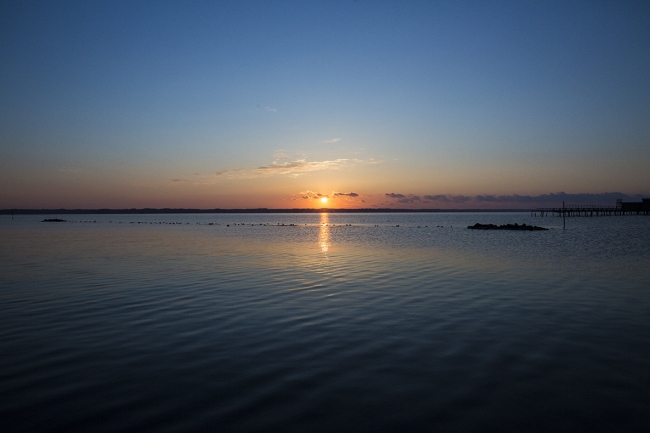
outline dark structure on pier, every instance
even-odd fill
[[[635,215],[650,215],[650,198],[645,198],[640,202],[624,202],[619,198],[614,207],[609,206],[589,205],[570,205],[557,208],[539,208],[531,211],[531,216],[561,216],[566,217],[589,216],[612,216]]]
[[[621,199],[617,200],[617,208],[621,207],[621,210],[628,212],[643,212],[647,215],[650,210],[650,198],[646,198],[639,202],[623,202]]]

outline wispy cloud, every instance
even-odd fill
[[[228,175],[231,178],[252,178],[276,175],[296,177],[310,172],[326,170],[337,170],[359,164],[372,165],[378,164],[381,162],[373,159],[366,160],[341,158],[332,160],[316,161],[309,161],[304,158],[283,162],[276,160],[270,164],[251,169],[239,169],[223,171],[215,173],[216,176]]]
[[[271,165],[261,166],[253,170],[253,172],[256,176],[273,174],[282,175],[288,175],[297,176],[309,172],[324,170],[334,170],[339,169],[349,163],[350,159],[341,159],[321,161],[308,161],[305,159],[299,159],[294,161],[282,162],[274,161]]]
[[[353,198],[360,196],[359,195],[359,194],[354,192],[346,193],[338,192],[334,192],[332,197],[345,196]]]
[[[265,110],[268,112],[276,112],[278,111],[274,108],[267,106],[266,105]]]
[[[231,177],[235,175],[237,173],[246,172],[247,170],[243,168],[236,168],[238,169],[225,170],[219,171],[214,173],[213,177],[220,177],[226,175],[230,176]]]
[[[333,138],[331,139],[323,140],[322,143],[333,143],[340,142],[341,140],[341,138]]]
[[[302,158],[289,161],[282,161],[281,157],[286,157],[287,155],[283,153],[275,154],[276,158],[271,164],[267,165],[259,166],[255,168],[240,168],[218,171],[208,176],[203,176],[203,181],[194,183],[197,185],[202,185],[214,183],[222,179],[228,179],[232,180],[241,179],[250,179],[271,176],[284,176],[297,177],[306,173],[325,170],[338,170],[360,164],[371,165],[378,164],[382,162],[371,158],[366,160],[341,158],[332,160],[314,161],[309,161],[305,158]],[[348,195],[350,198],[355,196]],[[173,181],[182,181],[183,179]],[[346,193],[349,194],[357,194],[355,193]]]
[[[172,182],[189,182],[189,180],[187,179],[178,178],[174,178],[173,180],[172,178]]]

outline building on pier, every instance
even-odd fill
[[[620,199],[617,200],[616,207],[624,211],[628,211],[632,212],[639,211],[650,211],[650,198],[645,198],[640,202],[624,202]]]

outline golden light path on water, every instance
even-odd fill
[[[327,253],[329,249],[330,241],[329,213],[320,213],[320,220],[319,243],[321,252]]]

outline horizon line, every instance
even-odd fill
[[[119,209],[103,208],[85,209],[81,208],[73,209],[62,208],[52,209],[0,209],[0,215],[55,214],[59,213],[72,214],[145,214],[168,213],[352,213],[356,212],[363,213],[384,212],[388,213],[403,212],[409,213],[424,212],[530,212],[536,208],[520,208],[516,209],[506,208],[499,209],[481,208],[464,209],[458,208],[445,209],[441,208],[420,208],[416,209],[408,208],[230,208],[226,209],[222,208],[205,209],[195,208],[123,208]]]

